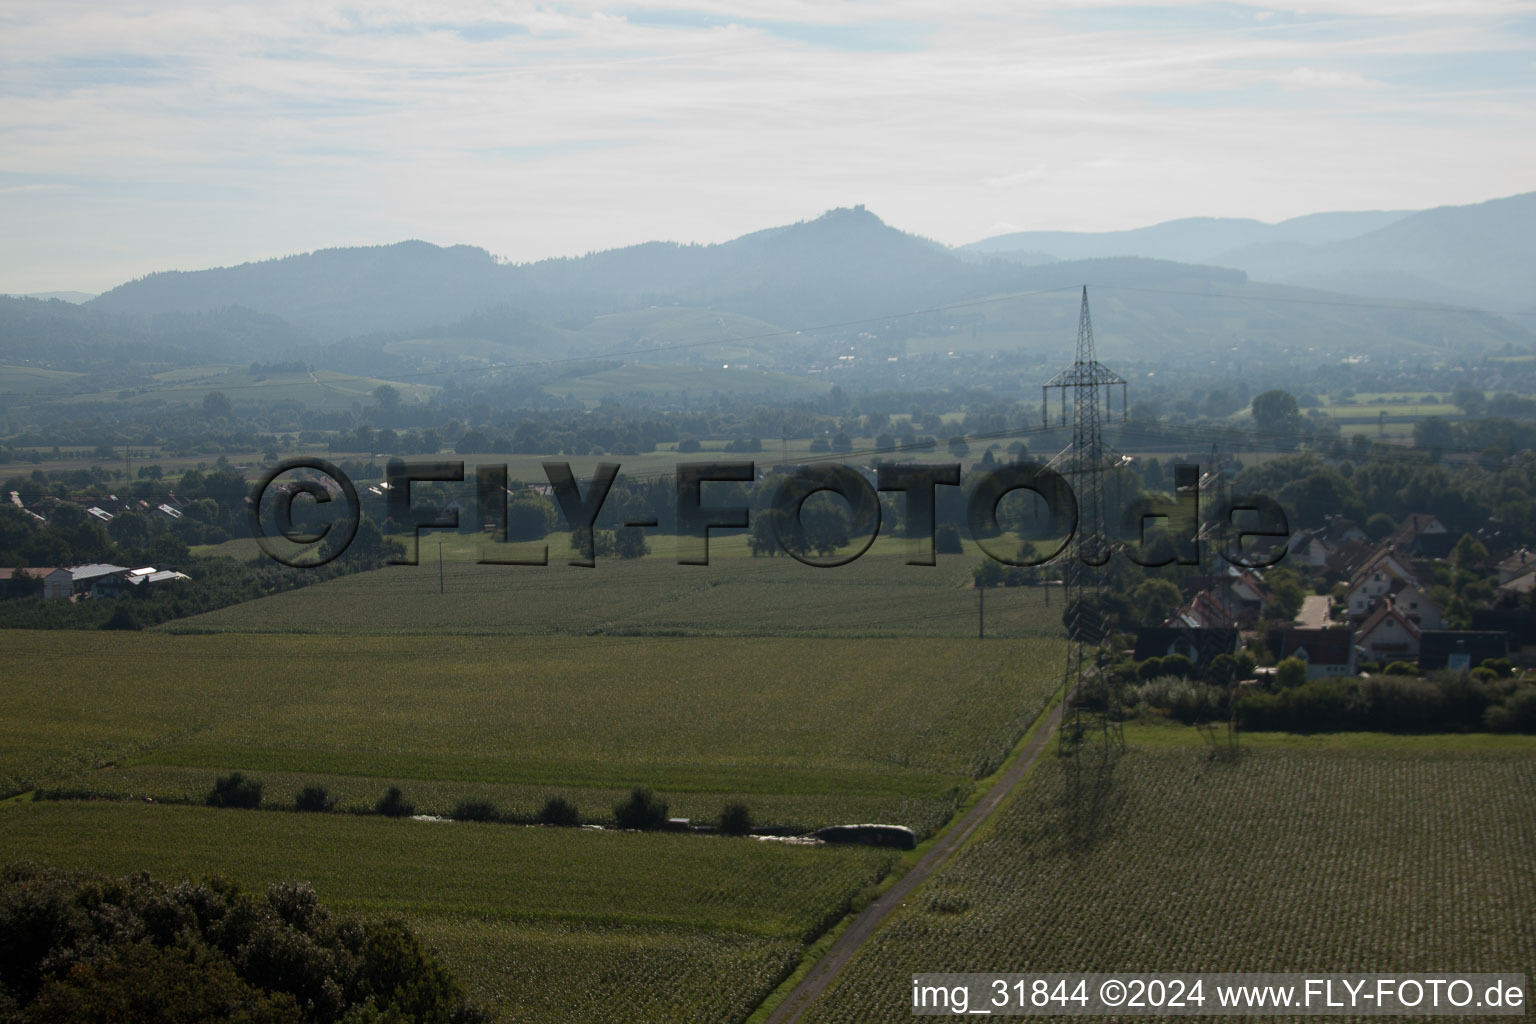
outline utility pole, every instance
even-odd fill
[[[984,597],[986,588],[981,586],[977,586],[978,600],[978,639],[984,639]]]
[[[445,593],[444,586],[443,563],[443,542],[440,538],[439,543],[439,572],[440,594]]]

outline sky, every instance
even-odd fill
[[[385,244],[409,238],[479,246],[517,263],[661,239],[709,243],[862,203],[893,226],[953,245],[1022,229],[1115,230],[1186,216],[1247,216],[1269,221],[1325,210],[1412,209],[1467,203],[1536,190],[1536,0],[1312,0],[1303,7],[1262,3],[1174,3],[690,0],[611,4],[382,0],[363,6],[329,0],[167,3],[20,0],[0,6],[0,292],[98,291],[153,271],[227,265],[335,246]]]

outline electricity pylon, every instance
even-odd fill
[[[1103,675],[1105,646],[1110,630],[1102,612],[1103,570],[1112,552],[1106,525],[1102,480],[1110,455],[1101,435],[1099,389],[1105,389],[1105,413],[1112,414],[1112,387],[1122,387],[1122,419],[1126,410],[1126,380],[1096,360],[1087,293],[1083,287],[1075,362],[1042,386],[1042,417],[1048,419],[1050,389],[1061,390],[1061,423],[1065,426],[1067,391],[1072,391],[1073,438],[1069,446],[1050,464],[1064,475],[1077,497],[1079,518],[1065,569],[1065,622],[1069,641],[1059,753],[1072,754],[1088,743],[1099,742],[1106,754],[1124,747],[1117,697]]]

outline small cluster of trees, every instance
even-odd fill
[[[257,896],[222,878],[164,884],[143,873],[117,879],[24,863],[7,865],[0,875],[0,1018],[16,1024],[76,1024],[85,1020],[242,1021],[248,1024],[328,1024],[332,1022],[411,1021],[421,1024],[484,1024],[489,1013],[470,1001],[459,984],[411,931],[397,921],[377,922],[329,910],[307,883],[278,883]]]
[[[1488,678],[1491,673],[1438,672],[1425,679],[1414,675],[1384,674],[1366,678],[1334,677],[1306,680],[1303,666],[1302,682],[1244,694],[1238,701],[1237,712],[1242,725],[1247,729],[1304,732],[1363,730],[1395,732],[1456,732],[1461,731],[1536,732],[1536,684],[1509,678]]]
[[[620,829],[650,831],[665,829],[669,823],[669,805],[646,787],[638,786],[613,808],[613,820]],[[256,809],[262,806],[263,784],[238,770],[218,777],[203,800],[208,807]],[[493,801],[482,798],[466,798],[457,801],[450,815],[453,820],[473,822],[522,822],[527,819],[502,814]],[[556,795],[547,799],[533,820],[537,824],[573,828],[582,822],[577,806],[564,797]],[[726,804],[717,820],[717,831],[727,835],[747,835],[752,829],[751,815],[745,803],[731,801]],[[323,785],[309,784],[300,790],[294,800],[293,809],[298,812],[322,813],[333,811],[337,802]],[[416,805],[406,798],[400,787],[391,785],[373,806],[372,812],[381,816],[398,818],[416,815]],[[87,797],[95,794],[59,790],[45,795],[48,799]]]

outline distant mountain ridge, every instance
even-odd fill
[[[1238,247],[1273,242],[1315,244],[1341,240],[1386,226],[1408,215],[1406,210],[1312,214],[1273,224],[1252,219],[1201,217],[1184,218],[1137,229],[1101,232],[1024,231],[993,237],[959,247],[966,252],[1001,254],[1020,251],[1048,254],[1062,260],[1134,256],[1190,263],[1211,263],[1222,254]]]
[[[210,270],[158,273],[124,284],[81,306],[41,303],[11,311],[30,339],[96,332],[223,358],[248,343],[251,358],[272,358],[321,345],[353,373],[431,364],[447,338],[454,354],[435,358],[531,361],[618,354],[668,345],[669,339],[635,326],[622,337],[586,330],[598,317],[669,308],[716,312],[791,333],[825,325],[856,325],[928,310],[922,317],[880,328],[882,339],[963,330],[997,349],[1043,344],[1056,335],[1054,295],[1023,304],[1000,298],[1087,285],[1120,290],[1108,299],[1138,325],[1122,352],[1139,357],[1202,349],[1228,353],[1250,346],[1335,353],[1469,350],[1530,342],[1532,322],[1372,307],[1348,295],[1389,296],[1415,303],[1517,310],[1536,306],[1529,283],[1536,280],[1536,193],[1473,206],[1409,213],[1398,211],[1315,214],[1272,225],[1250,219],[1190,218],[1131,231],[1088,234],[1025,231],[955,249],[893,228],[863,206],[835,209],[811,220],[770,228],[712,245],[652,242],[575,257],[508,265],[478,247],[410,241],[368,248],[339,248]],[[48,366],[54,355],[18,336],[12,348]],[[91,321],[62,317],[65,309],[115,319]],[[696,317],[687,329],[692,346],[702,330]]]
[[[1384,297],[1469,304],[1520,312],[1536,312],[1536,192],[1466,206],[1437,208],[1413,214],[1371,232],[1322,244],[1271,243],[1247,246],[1222,255],[1215,262],[1242,268],[1255,278],[1348,291],[1363,288]]]
[[[728,308],[774,322],[797,324],[879,314],[1006,287],[1008,268],[975,265],[940,244],[894,229],[861,207],[833,210],[812,221],[763,230],[712,246],[654,242],[577,257],[516,265],[499,263],[484,249],[467,246],[440,248],[418,240],[371,248],[331,249],[256,263],[200,271],[156,273],[116,287],[87,304],[96,310],[124,314],[209,311],[236,306],[282,317],[323,337],[334,338],[448,322],[495,306],[512,305],[535,316],[558,319],[596,315],[651,304],[677,303]]]
[[[988,238],[959,248],[962,252],[1036,264],[1047,257],[1070,260],[1132,255],[1242,269],[1252,279],[1365,296],[1470,306],[1520,314],[1536,312],[1536,192],[1473,204],[1420,211],[1366,211],[1311,214],[1273,224],[1238,218],[1186,218],[1132,230],[1100,233],[1020,232]]]

